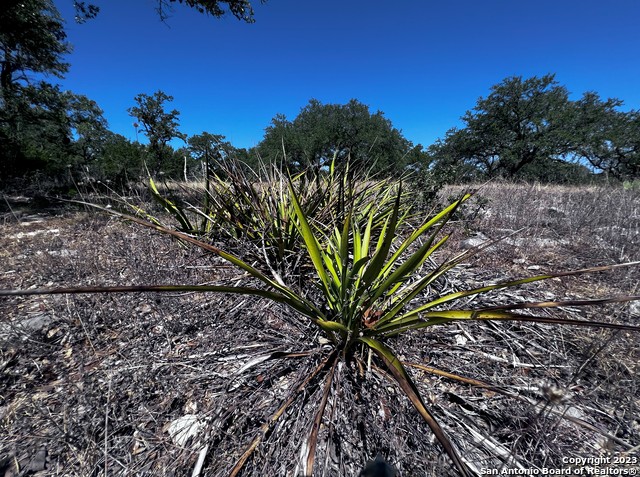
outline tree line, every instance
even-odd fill
[[[135,126],[148,140],[144,145],[111,131],[100,107],[90,98],[70,92],[41,78],[63,78],[69,67],[64,58],[70,50],[60,15],[50,0],[10,0],[0,19],[0,182],[39,175],[64,181],[88,179],[125,183],[147,173],[169,177],[199,177],[209,174],[220,160],[232,157],[254,167],[259,162],[276,163],[293,171],[308,170],[320,172],[333,160],[347,161],[375,172],[400,175],[408,171],[436,182],[468,181],[499,177],[561,183],[587,181],[604,174],[620,180],[639,179],[640,111],[622,111],[623,102],[615,98],[602,99],[596,92],[588,92],[576,100],[570,99],[569,91],[550,74],[540,77],[508,77],[494,87],[462,116],[463,127],[450,129],[443,138],[426,147],[409,141],[381,111],[373,111],[355,98],[345,104],[324,104],[312,98],[292,120],[278,113],[267,127],[261,143],[249,150],[235,147],[222,136],[207,131],[188,137],[180,131],[179,111],[170,107],[173,97],[162,91],[135,96],[128,111]],[[254,21],[248,0],[204,2],[185,0],[185,5],[216,17],[228,12],[245,21]],[[97,15],[98,7],[75,1],[79,20]],[[166,18],[172,1],[158,0],[161,18]],[[173,148],[176,138],[184,146]]]

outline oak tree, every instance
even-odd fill
[[[572,101],[566,88],[558,84],[552,74],[533,78],[511,77],[492,87],[489,96],[479,99],[474,109],[461,117],[466,126],[449,130],[445,138],[430,147],[430,154],[437,168],[466,176],[521,178],[559,182],[574,178],[588,176],[585,164],[597,171],[605,171],[619,178],[638,177],[638,152],[640,141],[639,115],[637,111],[623,112],[619,109],[623,102],[617,99],[601,100],[596,93],[588,92],[579,100]]]
[[[285,162],[288,167],[295,170],[310,168],[317,171],[328,165],[335,157],[339,163],[343,163],[349,158],[352,163],[376,171],[401,171],[405,168],[407,155],[414,147],[392,124],[381,111],[371,113],[368,106],[354,99],[345,104],[324,104],[313,98],[300,112],[294,120],[290,121],[282,114],[276,115],[266,129],[264,138],[257,147],[257,151],[266,162]]]
[[[178,118],[180,113],[176,109],[165,111],[165,103],[173,101],[173,97],[160,90],[151,95],[141,94],[135,96],[134,101],[138,104],[128,109],[129,115],[135,118],[142,126],[142,130],[148,139],[151,155],[149,163],[151,173],[155,175],[162,169],[164,160],[170,157],[172,151],[168,151],[168,143],[175,138],[186,140],[186,135],[180,132]]]

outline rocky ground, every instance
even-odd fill
[[[294,400],[261,441],[240,475],[296,475],[300,468],[300,455],[320,398],[318,382],[299,395],[295,389],[319,364],[320,336],[287,309],[262,299],[210,294],[97,294],[0,298],[0,476],[48,475],[228,475],[261,428],[288,399]],[[425,399],[470,466],[480,474],[485,469],[566,469],[563,457],[607,457],[624,461],[615,468],[632,469],[640,456],[640,336],[626,332],[522,323],[470,323],[416,333],[389,343],[406,363],[423,364],[489,382],[511,393],[512,397],[409,368]],[[501,185],[485,186],[453,226],[455,235],[445,255],[524,229],[461,266],[431,293],[462,289],[522,276],[640,259],[640,197],[635,192]],[[69,206],[46,207],[18,197],[7,198],[0,215],[0,289],[70,286],[185,283],[250,284],[249,278],[224,262],[131,223]],[[353,476],[379,451],[405,476],[457,475],[413,407],[375,363],[362,374],[341,367],[322,428],[316,467],[316,475]],[[500,293],[469,305],[640,294],[638,267],[554,280]],[[640,308],[632,303],[585,309],[565,308],[560,313],[567,318],[639,324]],[[457,189],[443,191],[443,200]]]

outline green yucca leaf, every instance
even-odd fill
[[[404,308],[408,304],[428,287],[435,280],[449,269],[446,265],[441,265],[430,273],[413,284],[409,288],[406,292],[398,295],[399,296],[391,301],[393,307],[382,315],[379,321],[374,325],[374,329],[378,329],[383,325],[397,316]],[[448,236],[446,236],[435,245],[432,248],[429,252],[430,255],[447,242]]]
[[[365,256],[363,257],[358,259],[353,265],[349,279],[353,279],[361,274],[360,273],[360,272],[370,260],[370,256]]]
[[[349,234],[351,230],[351,210],[345,216],[342,232],[340,239],[340,252],[339,257],[341,268],[341,280],[342,284],[340,297],[342,302],[346,300],[350,287],[350,276],[351,274],[349,268]]]
[[[370,214],[365,228],[364,235],[361,236],[359,229],[355,223],[353,227],[354,233],[354,264],[351,276],[354,280],[354,285],[355,289],[360,289],[361,282],[364,272],[367,268],[363,267],[370,261],[371,257],[369,254],[369,250],[372,227],[373,227],[373,214]],[[357,268],[355,264],[359,264]]]
[[[369,250],[372,230],[373,226],[374,214],[369,214],[369,215],[365,229],[364,234],[362,237],[362,241],[360,245],[360,252],[359,257],[369,256]],[[354,228],[357,230],[357,227]]]
[[[366,268],[362,280],[362,291],[367,287],[379,276],[382,270],[395,236],[402,193],[402,188],[400,184],[391,216],[386,222],[381,232],[376,251],[373,255],[371,261]]]
[[[150,189],[155,200],[177,219],[183,231],[188,232],[195,230],[192,226],[184,211],[174,203],[160,194],[155,183],[150,176],[149,181]]]
[[[137,215],[145,217],[147,220],[157,225],[162,226],[162,223],[156,218],[142,209],[142,208],[136,206],[132,204],[129,204],[129,205]]]
[[[344,223],[342,229],[342,233],[340,236],[340,243],[339,254],[341,266],[342,270],[346,270],[348,264],[349,258],[349,234],[351,230],[351,213],[350,211],[345,215]]]
[[[594,267],[577,270],[564,272],[556,272],[515,280],[503,282],[496,284],[469,290],[451,293],[435,299],[426,304],[411,311],[399,318],[402,318],[416,315],[420,313],[436,306],[470,296],[482,294],[491,291],[506,288],[512,288],[521,285],[549,279],[605,271],[623,267],[635,266],[640,265],[640,261],[626,263]]]
[[[307,219],[307,218],[300,205],[292,184],[290,181],[289,188],[292,202],[298,222],[299,231],[303,239],[312,262],[321,281],[324,289],[329,296],[330,290],[329,280],[324,265],[323,253]]]
[[[477,321],[495,320],[512,321],[521,321],[554,324],[559,324],[601,328],[619,329],[640,332],[640,326],[593,321],[586,321],[527,315],[519,314],[507,311],[502,311],[497,308],[489,310],[453,310],[431,311],[423,313],[419,316],[406,316],[390,321],[384,325],[378,327],[377,331],[384,333],[394,332],[393,334],[407,331],[411,329],[416,329],[438,325],[458,320]],[[604,300],[593,300],[595,305]],[[616,302],[623,301],[617,298]]]
[[[457,209],[462,203],[472,197],[468,194],[465,194],[462,198],[456,201],[444,209],[422,225],[417,229],[402,243],[398,249],[392,256],[383,270],[382,274],[386,274],[394,266],[398,259],[407,248],[419,238],[423,236],[425,232],[437,224],[440,223],[438,231],[447,223],[448,219]]]
[[[481,311],[500,310],[526,309],[529,308],[552,308],[574,306],[590,306],[633,301],[640,301],[640,295],[629,295],[627,296],[621,296],[605,298],[601,299],[581,300],[545,301],[546,302],[526,302],[508,305],[501,305],[490,307],[485,307],[480,309]]]
[[[333,279],[333,285],[338,286],[342,286],[342,282],[338,274],[340,269],[336,270],[336,264],[332,258],[330,254],[324,254],[323,252],[322,256],[323,262],[330,274]]]
[[[357,226],[355,227],[352,226],[353,242],[353,259],[354,263],[363,258],[362,241],[362,236],[361,232]]]

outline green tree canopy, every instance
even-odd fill
[[[618,108],[623,104],[621,100],[615,99],[601,100],[598,94],[594,92],[588,92],[578,101],[573,104],[574,154],[578,157],[587,160],[595,169],[603,171],[621,179],[640,177],[640,111],[621,112]]]
[[[212,134],[207,132],[202,132],[201,134],[195,135],[188,138],[188,148],[193,157],[196,159],[204,161],[220,160],[227,156],[232,150],[233,148],[223,135]]]
[[[100,143],[100,147],[95,153],[94,159],[85,164],[85,168],[87,179],[114,183],[120,186],[125,185],[129,180],[136,179],[142,175],[144,171],[144,164],[145,152],[144,148],[140,143],[131,141],[121,135],[106,131],[106,132]]]
[[[63,56],[70,51],[60,15],[50,0],[7,0],[3,5],[0,16],[0,171],[3,178],[22,173],[31,165],[42,165],[49,159],[58,159],[70,140],[67,129],[68,123],[65,113],[67,100],[58,87],[37,80],[40,75],[62,77],[69,67]]]
[[[430,154],[438,168],[471,177],[518,177],[563,182],[562,173],[585,177],[585,168],[578,165],[588,163],[594,168],[609,172],[620,177],[638,174],[638,148],[640,132],[637,112],[623,113],[618,109],[623,103],[617,99],[601,100],[596,93],[586,93],[579,101],[570,101],[567,89],[556,81],[553,74],[533,78],[511,77],[492,87],[489,97],[479,99],[474,109],[462,117],[465,127],[448,131],[444,139],[431,146]],[[571,168],[565,164],[572,161],[578,164]]]
[[[540,78],[534,77],[524,80],[520,77],[512,77],[493,87],[490,95],[486,98],[480,98],[473,111],[468,111],[462,118],[466,125],[465,129],[453,132],[448,139],[457,144],[457,148],[465,159],[472,162],[489,177],[500,176],[513,177],[526,165],[553,157],[559,157],[570,152],[570,143],[564,129],[567,119],[569,99],[567,90],[556,82],[553,75],[547,75]]]
[[[408,154],[414,147],[392,124],[381,111],[371,114],[368,106],[354,99],[345,104],[323,104],[313,98],[300,112],[294,120],[290,121],[282,114],[276,115],[267,128],[263,140],[257,147],[257,151],[265,161],[280,162],[284,159],[287,166],[295,170],[310,167],[318,171],[325,166],[335,157],[340,161],[345,161],[349,156],[353,162],[378,171],[401,171],[405,167]]]
[[[192,158],[202,161],[203,169],[203,174],[207,179],[210,172],[215,172],[219,171],[219,162],[233,156],[234,158],[239,159],[238,155],[239,151],[230,142],[226,141],[225,136],[206,132],[200,134],[191,136],[188,140],[188,150]]]
[[[67,92],[67,116],[72,137],[75,139],[74,146],[83,163],[87,163],[97,158],[109,132],[107,122],[103,115],[103,111],[96,102],[83,95],[79,95]]]
[[[3,96],[15,89],[20,84],[24,85],[33,73],[38,73],[62,77],[67,71],[69,65],[63,60],[63,56],[71,51],[70,45],[65,41],[66,35],[63,26],[63,20],[51,0],[5,0],[0,17],[0,90]]]
[[[161,91],[157,91],[153,95],[141,94],[137,95],[133,100],[138,104],[128,109],[129,114],[140,122],[144,133],[147,137],[149,141],[149,148],[151,153],[150,170],[153,174],[157,174],[163,166],[163,162],[171,156],[167,148],[169,142],[175,138],[186,140],[186,135],[180,132],[178,118],[180,114],[178,110],[165,111],[165,103],[173,101],[173,97]]]
[[[61,90],[59,86],[41,82],[34,85],[20,86],[12,95],[11,100],[6,102],[0,112],[0,118],[11,118],[2,122],[0,130],[0,142],[2,146],[2,173],[5,178],[22,175],[30,171],[41,170],[55,174],[96,157],[107,132],[107,124],[102,111],[95,102],[84,96]]]

